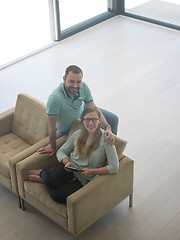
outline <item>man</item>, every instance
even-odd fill
[[[81,114],[85,107],[92,107],[96,106],[94,102],[89,88],[86,83],[82,82],[83,74],[82,70],[78,66],[72,65],[66,69],[65,76],[63,77],[63,81],[58,88],[55,89],[48,99],[47,106],[48,125],[49,135],[49,145],[43,147],[38,150],[39,153],[48,153],[51,157],[56,151],[56,129],[60,130],[59,131],[59,136],[68,135],[71,125],[75,119],[80,118]],[[105,129],[104,140],[109,143],[114,144],[114,140],[113,133],[117,135],[118,117],[112,113],[102,109],[100,109],[102,114],[101,115],[100,123],[102,128]]]

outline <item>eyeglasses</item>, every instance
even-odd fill
[[[84,118],[84,120],[87,124],[88,123],[91,121],[94,123],[95,123],[100,119],[98,118]]]

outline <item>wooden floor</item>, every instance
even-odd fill
[[[134,1],[128,0],[126,1],[127,9],[126,7],[126,12],[131,13],[142,16],[172,24],[174,24],[178,26],[180,26],[180,1],[178,0],[152,0],[138,1]]]
[[[170,240],[180,240],[180,106],[180,32],[124,17],[116,17],[69,38],[43,52],[0,71],[0,86],[1,90],[0,101],[0,113],[14,105],[18,93],[27,93],[46,103],[50,92],[61,82],[65,67],[71,64],[78,64],[84,71],[84,80],[90,87],[97,105],[114,112],[119,116],[120,120],[118,135],[129,142],[124,153],[135,160],[134,195],[134,204],[132,208],[128,208],[128,199],[122,202],[80,235],[80,240]],[[44,216],[28,204],[25,212],[21,211],[17,206],[16,196],[0,184],[0,240],[32,240],[36,239],[51,240],[72,240],[73,236]]]

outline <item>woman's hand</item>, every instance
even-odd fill
[[[70,161],[67,161],[66,165],[65,163],[65,167],[72,167],[72,163]],[[68,172],[72,172],[73,171],[66,168],[64,169]]]
[[[108,168],[106,166],[104,167],[91,169],[87,168],[83,168],[81,174],[81,175],[85,176],[92,175],[105,175],[109,174]]]
[[[92,175],[92,169],[87,168],[83,168],[81,174],[81,175],[85,176]]]

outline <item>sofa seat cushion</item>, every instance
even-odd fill
[[[51,199],[51,198],[44,184],[35,182],[25,181],[24,182],[24,188],[27,193],[32,196],[37,200],[43,204],[48,208],[54,211],[60,215],[66,218],[67,218],[67,208],[66,204],[62,204],[58,203]]]
[[[11,133],[0,137],[0,172],[5,176],[9,178],[10,178],[9,165],[9,159],[17,154],[30,147],[30,145],[15,135]]]

